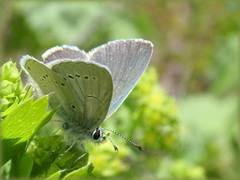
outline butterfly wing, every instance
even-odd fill
[[[93,62],[89,62],[78,60],[79,61],[71,60],[64,60],[64,61],[56,64],[52,66],[52,70],[54,71],[64,79],[67,79],[70,87],[75,95],[82,113],[83,113],[83,117],[84,123],[87,129],[92,129],[98,127],[102,123],[106,116],[109,108],[112,96],[113,88],[113,84],[110,72],[105,67]]]
[[[87,60],[88,58],[88,57],[87,53],[86,53],[78,48],[79,47],[73,46],[64,45],[62,46],[57,46],[50,49],[45,52],[42,56],[44,60],[44,63],[48,63],[54,60],[69,59],[78,59]]]
[[[97,108],[103,104],[108,107],[111,101],[109,100],[104,101],[102,97],[95,96],[102,100],[99,105],[94,105],[94,107],[86,110],[90,105],[93,98],[89,97],[85,97],[76,93],[80,89],[73,89],[71,81],[67,78],[63,78],[67,75],[63,73],[60,75],[55,72],[44,64],[33,58],[29,56],[25,56],[20,63],[23,68],[31,77],[37,84],[41,90],[43,94],[50,94],[50,98],[49,102],[51,107],[55,108],[59,106],[58,114],[66,121],[76,126],[80,129],[86,130],[90,130],[95,128],[105,119],[104,114],[107,115],[107,110],[100,115],[100,113],[94,116],[91,114],[97,110],[93,109]],[[73,63],[73,66],[82,69],[88,68],[88,64],[84,63],[77,64]],[[81,87],[85,87],[86,91],[89,87],[92,93],[91,87],[92,88],[96,86],[88,87],[84,86],[90,86],[89,83],[85,83],[85,79],[82,82],[78,84]],[[66,69],[70,67],[63,65],[67,62],[59,62],[60,65],[55,67],[56,69],[60,68]],[[96,71],[102,73],[103,70],[106,75],[111,77],[109,73],[104,67],[102,71]],[[112,89],[109,94],[108,99],[112,99],[111,98]],[[111,84],[112,80],[108,79],[110,86],[112,88]],[[82,99],[80,101],[79,97],[80,95]],[[83,104],[88,104],[84,107]],[[85,95],[88,94],[84,91]],[[102,81],[97,80],[101,83]],[[103,83],[106,84],[106,82]]]
[[[61,106],[58,111],[58,114],[66,120],[66,119],[71,118],[67,116],[69,111],[73,114],[75,110],[70,106],[73,105],[77,104],[76,98],[68,95],[73,93],[68,84],[68,83],[53,71],[46,66],[46,65],[30,56],[24,56],[21,60],[20,64],[21,64],[22,68],[26,71],[38,86],[39,87],[43,94],[50,94],[50,100],[49,100],[51,108],[56,108],[60,106],[61,104]],[[82,112],[78,110],[79,116],[82,116]]]
[[[118,108],[126,98],[132,90],[146,68],[150,60],[152,54],[153,48],[153,44],[148,41],[140,39],[130,39],[128,40],[119,40],[110,42],[104,45],[98,47],[92,50],[89,54],[91,61],[95,61],[108,67],[112,75],[114,86],[114,90],[112,99],[108,113],[107,117],[111,116]]]

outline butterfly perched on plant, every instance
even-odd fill
[[[43,94],[50,94],[50,98],[49,103],[52,108],[60,107],[57,112],[63,120],[63,128],[78,140],[83,141],[86,139],[91,139],[95,142],[102,142],[107,139],[109,134],[104,131],[111,131],[119,135],[114,131],[101,127],[101,124],[115,112],[127,97],[134,87],[148,65],[153,51],[153,44],[149,41],[141,39],[129,39],[125,40],[120,40],[112,41],[93,49],[88,53],[73,46],[59,46],[51,48],[43,54],[43,61],[40,61],[26,54],[21,60],[20,63],[25,72],[31,77]],[[126,139],[140,149],[142,148],[126,138]],[[114,145],[116,152],[117,147]]]

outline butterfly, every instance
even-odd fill
[[[44,94],[50,94],[49,104],[51,108],[58,108],[57,114],[63,119],[63,129],[75,137],[80,141],[84,141],[86,139],[90,139],[97,143],[105,141],[109,134],[103,132],[106,130],[100,125],[115,112],[127,97],[134,87],[148,65],[153,51],[153,44],[149,41],[141,39],[122,39],[109,42],[93,49],[87,53],[75,46],[68,46],[66,45],[54,47],[48,50],[42,55],[43,61],[40,61],[28,55],[22,57],[20,64],[23,69],[37,85],[38,89]],[[142,148],[126,138],[125,138],[140,149]],[[119,134],[112,130],[111,131],[119,135]],[[118,149],[114,146],[116,151]]]

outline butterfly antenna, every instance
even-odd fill
[[[116,153],[118,152],[118,148],[113,142],[110,138],[109,135],[111,134],[109,133],[107,134],[106,135],[107,139],[108,138],[112,145]]]
[[[130,143],[140,150],[143,151],[142,147],[133,142],[127,138],[113,130],[105,128],[102,129],[104,130],[111,131],[112,132],[118,136],[124,139],[128,142]],[[107,135],[108,138],[114,146],[115,146],[112,142],[108,136]]]

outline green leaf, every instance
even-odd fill
[[[0,165],[4,164],[5,163],[19,153],[23,152],[23,150],[24,150],[26,146],[26,142],[19,142],[18,144],[19,138],[14,138],[16,139],[5,139],[1,140],[2,142],[1,141],[2,149],[2,156],[3,158]]]
[[[33,154],[29,154],[29,155],[24,156],[20,161],[18,164],[18,171],[19,177],[25,179],[30,177],[30,175],[33,165],[34,158]]]
[[[62,175],[62,172],[65,170],[61,170],[54,162],[53,165],[52,163],[48,170],[47,174],[48,178],[55,179],[53,178],[58,177]]]
[[[0,114],[1,117],[4,117],[8,115],[11,111],[17,107],[19,102],[17,98],[14,103],[8,108],[3,112]]]
[[[33,137],[38,130],[47,123],[49,122],[53,114],[55,113],[56,109],[45,113],[47,109],[48,105],[48,97],[44,95],[44,97],[35,101],[30,99],[16,107],[10,114],[9,112],[8,116],[0,123],[2,131],[1,137],[3,145],[3,163],[9,160],[25,147],[24,145],[26,141]]]
[[[55,111],[55,110],[51,111],[46,114],[45,113],[47,109],[48,105],[48,97],[46,96],[33,102],[32,98],[22,104],[12,111],[2,122],[2,138],[5,139],[20,138],[19,141],[20,142],[26,141],[32,137],[36,131],[50,120],[49,116],[52,116]],[[46,121],[46,118],[48,118],[48,121]]]
[[[33,86],[31,85],[29,85],[25,87],[26,91],[23,97],[22,96],[22,101],[29,99],[31,97],[33,89]]]
[[[12,161],[8,161],[8,162],[1,166],[0,169],[0,179],[9,179],[10,169],[11,169]]]
[[[89,170],[90,166],[91,168],[91,164],[89,161],[87,165],[83,167],[73,171],[65,176],[63,179],[64,180],[73,179],[77,179],[81,177],[85,177],[86,178],[88,174]]]
[[[48,180],[52,180],[59,179],[61,175],[62,171],[61,169],[60,171],[58,171],[47,178],[45,179]]]

